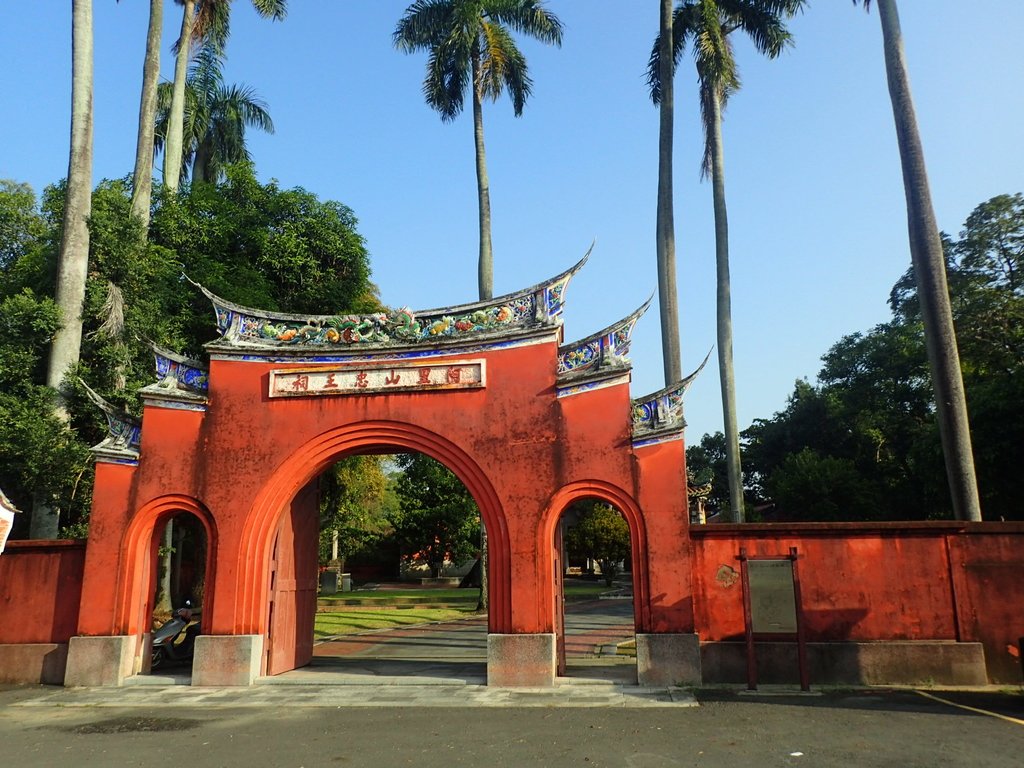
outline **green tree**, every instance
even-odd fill
[[[702,435],[701,442],[686,446],[686,462],[688,483],[695,486],[703,486],[710,483],[711,489],[706,499],[706,504],[714,511],[729,511],[729,493],[727,460],[725,450],[725,435],[720,432]]]
[[[792,519],[809,519],[819,521],[857,521],[877,519],[883,511],[874,493],[876,486],[866,480],[850,459],[820,455],[808,447],[787,456],[770,477],[768,489],[776,504],[787,511]]]
[[[542,0],[418,0],[407,8],[393,35],[395,46],[406,52],[425,50],[429,55],[423,90],[428,105],[440,113],[442,120],[450,121],[462,112],[467,88],[471,93],[474,122],[480,239],[478,270],[479,298],[486,299],[493,297],[493,281],[490,201],[484,142],[482,105],[485,98],[494,101],[507,89],[512,102],[515,116],[520,116],[532,89],[526,60],[513,39],[512,32],[523,34],[549,44],[561,45],[562,27],[560,20],[546,9]]]
[[[656,257],[658,273],[659,311],[660,316],[665,384],[670,385],[682,379],[678,305],[678,293],[676,285],[676,258],[674,220],[673,162],[674,122],[674,95],[672,46],[674,41],[672,0],[659,0],[659,35],[656,43],[659,52],[658,77],[661,84],[656,103],[659,107],[659,152],[656,227]]]
[[[142,339],[151,339],[163,346],[201,357],[203,344],[215,336],[208,302],[180,276],[182,271],[231,301],[278,310],[305,313],[375,311],[381,306],[369,277],[368,255],[352,211],[338,202],[322,201],[304,189],[280,189],[275,183],[259,184],[249,164],[230,167],[222,184],[201,184],[175,195],[157,194],[148,239],[131,210],[131,198],[126,181],[103,181],[91,194],[89,272],[83,300],[81,355],[65,392],[71,428],[56,421],[46,380],[45,350],[58,326],[59,313],[52,299],[66,195],[64,182],[47,188],[38,207],[29,187],[11,182],[0,183],[0,307],[0,465],[0,484],[21,509],[28,509],[34,492],[60,512],[60,525],[81,532],[90,501],[92,469],[87,448],[105,437],[106,425],[75,382],[78,375],[110,402],[138,414],[137,388],[153,382],[152,351]]]
[[[377,456],[349,456],[336,463],[321,476],[320,489],[321,529],[321,550],[327,557],[322,559],[332,559],[335,542],[342,571],[346,558],[374,544],[392,529],[388,521],[389,481],[383,466],[384,458]]]
[[[220,53],[224,51],[229,31],[231,0],[176,0],[183,8],[181,32],[176,43],[176,63],[165,138],[164,165],[164,185],[172,193],[177,191],[184,161],[185,139],[186,82],[188,74],[188,64],[193,51],[205,43],[212,43]],[[282,20],[287,14],[287,0],[252,0],[253,7],[261,17]]]
[[[0,485],[19,509],[29,509],[34,499],[45,499],[48,507],[62,512],[65,520],[82,513],[87,507],[91,482],[88,476],[92,461],[87,450],[67,424],[58,417],[53,407],[51,390],[39,383],[45,379],[47,346],[59,327],[59,310],[51,298],[38,296],[28,288],[0,299]],[[14,536],[20,538],[27,534],[25,516],[17,516]],[[57,538],[55,532],[47,532],[47,538]]]
[[[439,577],[446,561],[459,562],[472,555],[476,547],[480,524],[479,511],[475,502],[462,482],[446,467],[428,456],[417,453],[398,456],[398,464],[402,471],[397,483],[397,491],[401,508],[394,513],[391,522],[398,540],[406,553],[420,558],[430,567],[432,576]]]
[[[727,206],[725,197],[724,152],[721,127],[723,111],[729,96],[739,88],[740,80],[730,35],[737,31],[745,33],[752,41],[756,50],[769,58],[776,58],[793,40],[783,21],[802,9],[805,0],[684,0],[677,7],[671,23],[672,73],[689,39],[692,43],[699,81],[699,95],[705,139],[701,176],[711,176],[715,223],[717,290],[716,318],[718,355],[726,447],[730,509],[733,521],[744,522],[745,516],[734,372]],[[655,104],[662,98],[664,85],[672,76],[663,77],[662,68],[664,41],[660,35],[653,48],[648,70],[648,81]]]
[[[585,501],[575,505],[580,514],[577,522],[569,530],[566,537],[566,546],[572,557],[589,558],[597,561],[607,586],[612,586],[614,579],[620,571],[620,564],[631,555],[629,527],[622,516],[613,508],[605,504],[591,501]]]
[[[93,137],[93,28],[91,0],[74,0],[72,7],[73,16],[71,137],[63,223],[57,264],[56,301],[61,313],[61,326],[53,337],[50,348],[47,383],[57,394],[57,416],[66,422],[69,418],[65,377],[79,360],[82,334],[82,311],[88,268],[89,244],[88,220],[90,213]],[[32,506],[32,538],[56,538],[60,513],[44,497],[37,497]]]
[[[30,185],[0,178],[0,270],[4,270],[23,254],[37,245],[46,233],[46,225],[36,207],[36,197]]]
[[[163,21],[163,0],[150,0],[150,6],[140,99],[139,120],[135,165],[133,173],[132,196],[132,213],[143,224],[143,232],[148,228],[152,198],[155,123],[160,64],[160,49]]]
[[[910,251],[915,275],[935,396],[937,419],[954,513],[957,519],[982,520],[966,400],[946,275],[944,254],[931,200],[922,145],[913,105],[896,2],[892,0],[877,0],[882,32],[887,78],[902,166],[907,206]],[[871,0],[854,0],[855,5],[859,3],[869,10]]]
[[[226,85],[223,80],[221,56],[211,42],[201,48],[192,64],[185,88],[185,109],[180,176],[183,181],[188,178],[190,164],[192,182],[212,183],[223,179],[226,165],[252,160],[244,139],[247,126],[273,134],[274,126],[266,105],[249,86],[241,85]],[[162,84],[158,90],[158,111],[154,139],[156,152],[164,149],[173,97],[171,84]]]

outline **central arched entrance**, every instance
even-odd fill
[[[507,527],[501,505],[486,474],[463,450],[449,440],[417,426],[398,422],[372,421],[330,429],[299,448],[267,481],[246,521],[238,583],[241,604],[248,614],[236,617],[244,633],[264,635],[265,650],[262,673],[277,674],[307,663],[312,655],[312,627],[316,604],[317,548],[317,476],[336,461],[351,455],[409,453],[421,453],[445,465],[464,485],[476,503],[488,535],[488,632],[506,632],[511,620],[508,571],[509,549]]]

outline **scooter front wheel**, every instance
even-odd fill
[[[155,670],[161,666],[162,666],[165,660],[165,656],[163,648],[158,647],[153,649],[151,657],[151,670]]]

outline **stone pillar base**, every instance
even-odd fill
[[[260,675],[263,652],[263,635],[198,635],[195,641],[195,649],[192,670],[192,686],[251,686]]]
[[[71,638],[69,643],[64,685],[68,687],[83,686],[121,686],[133,670],[136,642],[135,636],[77,636]]]
[[[42,684],[61,685],[64,680],[69,646],[65,643],[27,643],[23,644],[0,644],[0,684]]]
[[[556,669],[556,639],[554,633],[540,633],[538,634],[488,634],[488,643],[487,684],[491,686],[504,687],[549,687],[554,685]]]
[[[638,684],[642,686],[692,686],[701,684],[701,655],[698,635],[687,633],[671,633],[645,634],[637,633],[636,638]]]

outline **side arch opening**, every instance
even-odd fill
[[[214,590],[217,546],[217,530],[212,516],[203,505],[191,497],[172,495],[154,499],[142,507],[134,517],[125,534],[120,575],[120,600],[115,617],[117,632],[136,637],[133,674],[155,671],[186,675],[191,673],[192,647],[196,635],[210,630]],[[154,638],[161,638],[160,647],[153,649]]]
[[[553,498],[547,510],[538,543],[539,551],[551,553],[548,560],[551,577],[558,676],[585,677],[636,683],[636,656],[635,633],[644,631],[647,624],[649,600],[646,533],[641,511],[632,498],[618,487],[601,481],[581,481],[563,487]]]

